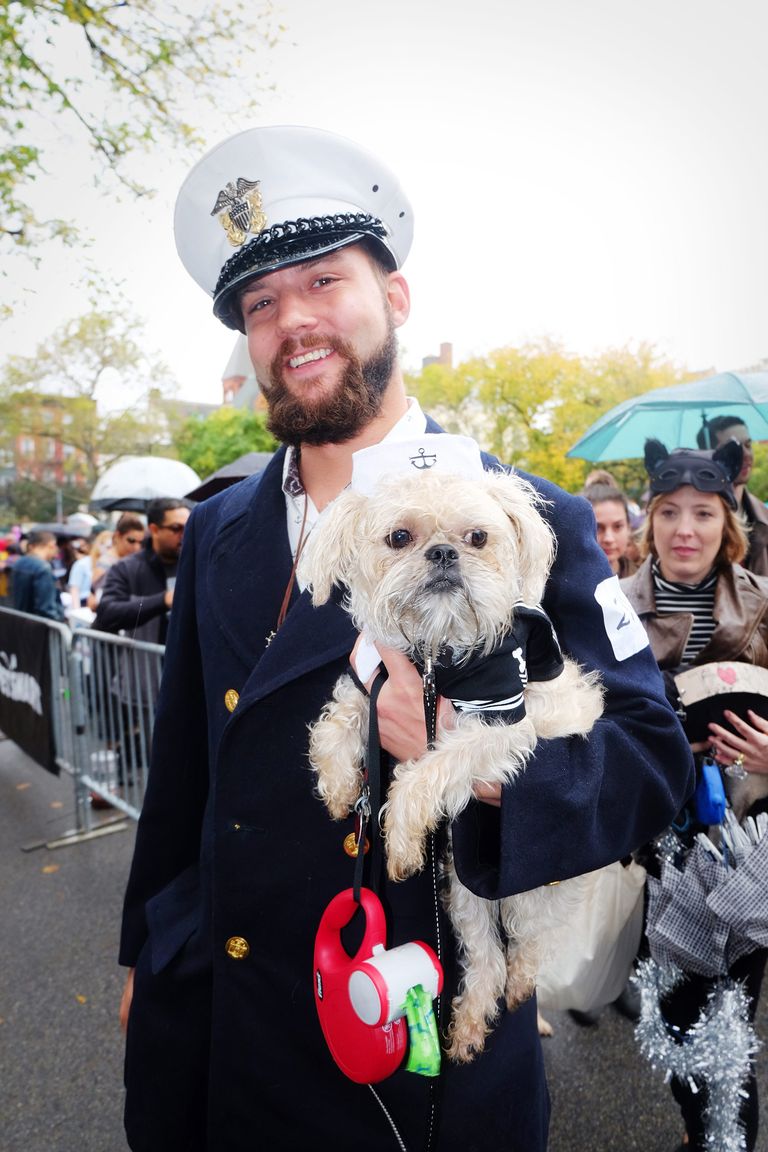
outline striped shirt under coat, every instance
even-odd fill
[[[768,668],[768,577],[757,576],[735,563],[721,572],[717,581],[713,612],[715,627],[712,637],[692,663],[700,664],[722,660],[739,661]],[[634,575],[621,581],[621,586],[638,614],[648,634],[652,651],[661,669],[675,669],[683,663],[683,654],[693,623],[693,615],[689,612],[660,615],[656,613],[652,569],[652,558],[648,557]]]

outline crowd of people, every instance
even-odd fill
[[[9,603],[14,609],[45,618],[164,643],[178,559],[191,504],[183,499],[161,497],[149,502],[145,513],[123,512],[112,529],[98,522],[88,537],[58,537],[52,529],[33,529],[20,536],[19,544],[6,549],[6,573],[10,583]]]
[[[443,1062],[438,1076],[420,1076],[404,1067],[377,1083],[358,1083],[335,1064],[314,1013],[325,992],[318,967],[312,975],[315,934],[328,903],[361,875],[383,900],[390,949],[422,939],[438,954],[446,980],[437,1019],[456,993],[459,956],[440,902],[439,858],[446,830],[436,831],[428,869],[398,884],[376,876],[353,812],[337,826],[318,801],[307,766],[307,732],[350,662],[360,691],[372,691],[377,674],[338,600],[316,609],[299,573],[302,549],[322,512],[350,482],[357,454],[384,440],[415,440],[441,430],[405,392],[394,335],[411,310],[402,268],[412,235],[411,207],[395,175],[352,141],[306,129],[263,127],[229,139],[196,166],[181,189],[176,215],[178,252],[225,324],[243,332],[280,448],[264,471],[190,511],[183,501],[155,501],[143,522],[124,516],[109,540],[97,534],[67,575],[72,602],[93,609],[95,627],[166,644],[165,668],[155,723],[152,764],[125,901],[120,959],[128,970],[120,1016],[126,1029],[126,1132],[133,1152],[202,1152],[233,1143],[289,1150],[326,1143],[340,1149],[432,1148],[442,1152],[545,1152],[549,1112],[534,998],[501,1015],[484,1051],[465,1064]],[[768,716],[727,710],[696,739],[682,728],[676,678],[684,669],[722,660],[768,666],[768,514],[747,488],[752,458],[748,428],[735,416],[710,421],[697,448],[652,442],[646,450],[647,491],[634,503],[606,471],[588,476],[581,500],[527,475],[558,543],[542,602],[564,651],[602,678],[605,711],[588,737],[539,741],[524,772],[506,786],[476,781],[473,804],[453,820],[451,853],[462,884],[489,900],[555,883],[639,853],[653,874],[658,843],[673,830],[682,861],[700,833],[716,834],[695,803],[704,759],[720,767],[726,786],[741,774],[768,781]],[[399,650],[375,653],[385,682],[376,684],[375,711],[381,748],[406,771],[427,749],[422,677]],[[756,945],[714,979],[695,971],[660,1005],[667,1027],[684,1042],[718,981],[738,982],[753,1020],[768,952]],[[56,541],[40,533],[14,570],[14,605],[46,616],[58,611],[49,563]],[[687,1152],[704,1152],[711,1122],[707,1078],[672,1077]],[[758,1114],[754,1074],[748,1069],[737,1107],[744,1150],[756,1149]],[[437,701],[436,736],[461,724],[449,700]],[[401,526],[386,537],[391,549],[415,544],[405,509]],[[363,928],[344,923],[346,953],[355,954]],[[455,568],[460,550],[446,545],[430,562]],[[759,787],[742,815],[754,817],[767,806]],[[482,548],[484,528],[472,526],[466,537]]]

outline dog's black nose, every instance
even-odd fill
[[[449,568],[459,560],[458,552],[454,548],[449,545],[437,545],[426,551],[426,559],[430,562],[438,565],[443,568]]]

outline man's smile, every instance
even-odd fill
[[[316,348],[292,357],[287,361],[291,369],[296,369],[308,363],[325,359],[333,353],[333,349],[324,347],[322,348]]]

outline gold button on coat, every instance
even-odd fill
[[[232,936],[227,941],[225,945],[225,951],[231,958],[237,960],[245,958],[248,956],[250,949],[248,942],[243,938],[239,936]]]
[[[230,713],[234,711],[239,701],[239,694],[235,689],[230,689],[226,691],[224,698],[225,706]]]
[[[358,854],[357,837],[356,833],[349,833],[344,839],[343,844],[343,848],[346,854],[352,858],[356,858]],[[364,842],[363,852],[365,856],[369,850],[370,845],[367,836]]]

